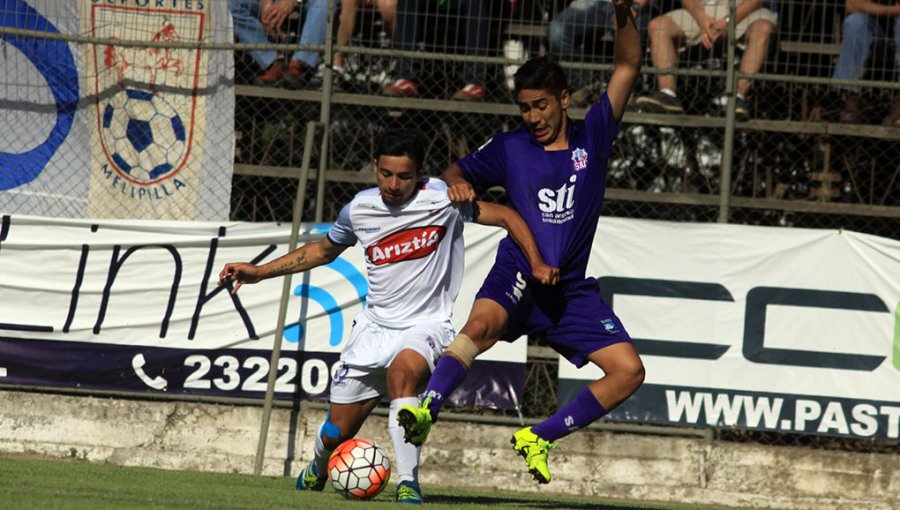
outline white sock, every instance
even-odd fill
[[[660,92],[674,98],[674,97],[678,97],[677,96],[676,92],[672,89],[668,88],[662,88],[661,87]]]
[[[324,421],[317,432],[314,451],[314,462],[319,476],[325,476],[328,472],[328,461],[333,451],[326,448],[322,439],[322,430],[325,426]]]
[[[392,467],[398,482],[407,481],[417,483],[419,460],[421,448],[408,443],[404,439],[404,431],[397,419],[398,411],[406,405],[417,406],[419,400],[415,397],[403,397],[391,401],[390,406],[388,427],[394,450],[395,462]]]

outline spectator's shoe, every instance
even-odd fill
[[[424,502],[421,494],[421,490],[418,484],[414,482],[403,481],[398,484],[397,489],[397,503],[414,504],[423,504]]]
[[[541,438],[532,432],[531,427],[527,427],[520,430],[513,435],[511,442],[520,456],[524,457],[529,470],[537,482],[543,484],[550,483],[551,477],[547,463],[549,450],[556,447],[556,445]]]
[[[405,79],[399,79],[383,88],[383,94],[390,97],[402,97],[413,98],[418,97],[417,84],[411,80]]]
[[[426,440],[430,432],[431,426],[433,422],[429,406],[432,397],[428,397],[417,406],[403,406],[398,412],[397,418],[400,425],[404,430],[404,438],[406,442],[420,447]]]
[[[892,104],[890,111],[887,116],[883,119],[881,124],[884,126],[891,127],[900,128],[900,100],[895,100]]]
[[[296,486],[296,490],[322,491],[324,488],[327,481],[327,476],[319,476],[314,459],[301,472],[297,479]]]
[[[288,67],[282,59],[277,59],[263,73],[255,77],[254,84],[258,86],[275,86],[280,84],[288,74]]]
[[[660,91],[651,94],[638,97],[636,104],[642,111],[650,113],[675,113],[679,114],[685,112],[680,100],[676,97],[671,96]]]
[[[750,119],[750,105],[748,100],[744,98],[736,97],[735,100],[735,116],[736,120],[741,121],[746,121]]]
[[[838,116],[838,120],[840,123],[853,124],[860,124],[864,123],[864,116],[862,110],[862,105],[860,97],[855,95],[851,95],[846,98],[843,107]]]
[[[470,82],[453,94],[452,99],[457,101],[478,102],[483,101],[486,96],[486,91],[483,85],[475,84]]]
[[[288,65],[285,80],[288,87],[293,88],[302,88],[308,84],[311,79],[315,76],[315,70],[311,68],[306,64],[298,60],[291,60]]]

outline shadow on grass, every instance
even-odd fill
[[[494,505],[521,506],[522,508],[537,509],[572,510],[639,510],[643,508],[647,510],[652,510],[653,507],[619,506],[600,504],[593,502],[584,502],[564,501],[548,499],[530,499],[526,497],[500,496],[439,495],[438,495],[427,495],[428,503],[455,505]]]

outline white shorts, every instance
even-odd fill
[[[429,370],[433,372],[435,363],[456,335],[450,322],[424,322],[405,329],[388,328],[373,322],[362,312],[355,319],[350,338],[341,353],[340,359],[334,370],[330,390],[330,399],[331,403],[348,404],[362,401],[387,394],[387,369],[400,351],[410,349],[420,354],[428,362]]]

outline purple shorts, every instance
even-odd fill
[[[579,368],[586,364],[588,355],[607,346],[621,342],[632,342],[619,319],[602,299],[596,280],[591,278],[562,282],[555,286],[545,286],[530,280],[530,271],[517,268],[515,263],[500,250],[495,262],[475,298],[488,298],[503,306],[509,315],[509,325],[501,340],[512,341],[523,335],[544,334],[550,346]]]

